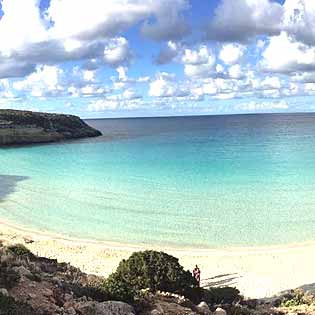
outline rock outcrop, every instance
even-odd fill
[[[131,305],[121,301],[112,301],[102,289],[104,279],[96,276],[86,274],[67,263],[59,263],[55,260],[37,256],[32,253],[23,245],[13,245],[6,247],[0,242],[0,315],[135,315],[315,315],[315,305],[314,284],[302,287],[296,290],[291,290],[280,294],[272,299],[250,300],[241,300],[226,304],[219,304],[202,301],[197,305],[183,296],[168,292],[152,292],[146,289],[139,291],[138,300]]]
[[[0,110],[0,146],[29,144],[53,142],[71,139],[100,136],[101,132],[91,127],[78,117],[73,115],[55,114],[43,113],[27,111],[11,110]]]

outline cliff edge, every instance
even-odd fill
[[[100,136],[101,132],[91,127],[78,117],[73,115],[56,114],[35,112],[28,111],[12,110],[2,109],[4,110],[0,110],[0,146],[29,144],[53,142],[71,139]]]

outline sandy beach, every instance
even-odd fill
[[[254,298],[271,296],[283,290],[295,288],[302,285],[315,282],[314,264],[315,252],[315,243],[303,244],[298,244],[290,246],[280,246],[253,248],[234,248],[218,250],[193,250],[134,246],[84,240],[68,239],[60,236],[41,233],[28,230],[0,221],[0,239],[6,244],[23,243],[33,252],[38,255],[57,259],[61,262],[68,262],[86,272],[102,276],[106,276],[115,270],[120,260],[128,257],[132,252],[145,249],[151,249],[162,250],[179,258],[180,262],[186,268],[192,270],[196,263],[200,266],[202,273],[202,280],[203,284],[210,282],[215,285],[224,284],[237,287],[244,296]]]

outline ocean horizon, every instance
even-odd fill
[[[27,228],[61,234],[70,237],[133,244],[179,247],[216,248],[231,246],[259,246],[287,244],[314,241],[315,219],[315,198],[313,194],[315,186],[315,114],[306,113],[278,114],[252,114],[236,115],[92,119],[86,120],[88,124],[102,132],[104,136],[60,143],[0,149],[0,218]]]

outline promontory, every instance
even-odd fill
[[[57,114],[37,112],[5,109],[0,109],[0,146],[32,144],[54,142],[65,140],[100,136],[101,132],[91,127],[78,117],[73,115]]]

